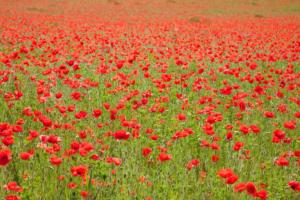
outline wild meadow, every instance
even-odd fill
[[[149,200],[246,200],[254,199],[289,200],[300,200],[300,3],[292,0],[274,1],[269,0],[221,1],[164,0],[160,1],[114,0],[59,1],[41,0],[25,1],[0,1],[0,199],[13,200],[75,200],[79,199],[98,200],[121,200],[126,199]]]

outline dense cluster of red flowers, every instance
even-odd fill
[[[0,169],[1,181],[0,198],[8,200],[29,199],[42,195],[46,198],[93,199],[105,198],[116,199],[130,196],[136,199],[154,199],[173,198],[202,199],[238,198],[242,196],[260,199],[293,198],[300,197],[300,179],[298,174],[300,165],[300,22],[298,16],[259,17],[252,16],[248,18],[188,15],[189,10],[197,9],[188,4],[180,10],[173,2],[164,3],[177,12],[182,11],[182,18],[170,15],[164,17],[157,15],[142,3],[127,3],[134,8],[145,8],[144,12],[128,14],[126,5],[113,1],[108,4],[91,2],[85,5],[64,1],[54,4],[47,0],[34,3],[32,7],[24,8],[16,1],[13,6],[0,1]],[[112,8],[119,12],[119,16],[114,16],[107,10]],[[153,3],[153,7],[159,9],[161,5]],[[89,13],[85,11],[87,5],[92,9]],[[66,8],[59,11],[57,5]],[[99,9],[107,14],[99,15]]]

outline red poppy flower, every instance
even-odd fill
[[[73,176],[78,176],[85,177],[87,173],[88,169],[86,166],[80,165],[78,166],[71,167],[71,172]]]
[[[57,166],[61,164],[62,163],[62,159],[58,157],[54,156],[53,155],[50,159],[51,164]]]
[[[142,151],[142,155],[145,157],[149,155],[152,151],[152,149],[150,148],[143,148]]]
[[[239,183],[234,186],[234,191],[237,192],[241,192],[245,190],[246,190],[246,188],[247,184],[245,183]]]
[[[253,182],[248,182],[246,185],[246,189],[248,194],[253,195],[257,194],[256,193],[256,187]]]
[[[163,153],[163,152],[159,154],[158,159],[159,160],[162,162],[164,162],[172,159],[172,156],[169,154]]]
[[[294,190],[300,192],[300,182],[295,181],[291,181],[287,183],[289,184],[288,185]]]
[[[21,198],[16,195],[7,195],[5,198],[5,200],[21,200],[19,199]]]
[[[233,169],[227,168],[219,170],[217,174],[219,174],[217,175],[223,178],[227,178],[230,177],[234,174],[232,170]]]
[[[73,92],[71,95],[72,99],[78,101],[82,100],[81,99],[81,93],[77,92]]]
[[[67,187],[71,189],[73,189],[77,187],[77,184],[73,182],[71,182],[67,184]]]
[[[117,166],[118,166],[122,164],[122,160],[120,158],[112,157],[107,157],[106,162],[108,163],[112,163]]]
[[[28,152],[24,152],[20,153],[20,158],[23,160],[29,160],[32,156],[32,154]]]
[[[151,135],[150,138],[155,141],[156,140],[158,140],[159,136],[157,135]]]
[[[294,121],[288,121],[284,122],[284,127],[288,129],[292,130],[296,128],[296,122]]]
[[[239,151],[244,145],[244,143],[242,142],[236,142],[234,146],[233,147],[234,152],[235,151]]]
[[[100,109],[96,109],[93,111],[93,115],[96,119],[97,118],[102,115],[102,111]]]
[[[219,156],[217,155],[213,155],[212,154],[211,159],[213,162],[218,162],[219,160]]]
[[[4,149],[6,150],[0,150],[0,166],[6,166],[12,159],[11,151],[8,149]]]
[[[177,120],[184,121],[186,120],[186,116],[183,114],[178,114],[177,118],[179,119]]]
[[[266,111],[264,114],[265,117],[270,118],[274,118],[275,116],[276,115],[272,112]]]
[[[79,111],[79,112],[75,114],[75,117],[78,119],[83,119],[87,117],[87,112],[83,111]]]
[[[87,191],[81,191],[80,194],[82,197],[83,198],[85,199],[88,198],[89,194]]]
[[[22,192],[23,190],[23,188],[19,186],[18,185],[16,182],[10,182],[6,184],[5,187],[6,190],[17,192]]]
[[[194,160],[189,161],[186,166],[187,169],[190,170],[195,167],[197,167],[200,163],[201,162],[197,159],[192,159]]]
[[[130,133],[125,131],[126,130],[119,130],[115,132],[114,135],[115,139],[118,140],[128,140],[130,136]]]
[[[289,165],[289,161],[284,157],[279,157],[281,158],[278,158],[275,162],[276,165],[281,166],[288,166]]]
[[[233,184],[238,180],[238,176],[237,175],[233,175],[231,176],[226,179],[226,183],[229,184]]]

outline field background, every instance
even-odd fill
[[[109,199],[118,200],[129,199],[162,200],[166,199],[207,200],[231,199],[236,200],[247,200],[255,198],[245,192],[234,192],[234,185],[227,184],[218,174],[219,170],[230,168],[239,178],[235,184],[253,182],[258,190],[267,191],[270,200],[300,200],[300,194],[287,185],[289,181],[300,181],[299,155],[300,145],[300,123],[296,113],[300,111],[300,67],[299,62],[300,42],[300,0],[153,0],[149,1],[117,0],[76,0],[62,1],[56,0],[8,1],[0,0],[0,104],[1,140],[14,140],[12,145],[1,144],[0,150],[9,148],[12,152],[10,164],[0,167],[0,200],[12,194],[26,200]],[[36,130],[41,135],[57,137],[62,141],[43,142],[39,137],[29,141],[30,130]],[[131,132],[128,140],[115,140],[114,135],[119,128]],[[276,129],[284,130],[286,139],[275,143],[272,138]],[[24,189],[20,192],[6,189],[9,181],[14,181]],[[77,151],[72,155],[68,155],[73,142],[78,142],[83,155]],[[80,166],[87,170],[82,176],[74,175],[71,169]],[[289,166],[279,166],[275,163],[280,157],[289,160]],[[75,115],[80,111],[87,111],[87,117],[79,120]],[[147,147],[153,150],[148,156],[142,156],[142,149]],[[103,113],[98,119],[92,114],[95,109],[101,109]],[[251,125],[259,126],[259,135],[248,129]],[[240,151],[233,151],[236,142],[244,143]],[[272,111],[277,115],[273,118],[265,117],[265,111]],[[193,160],[200,160],[189,171],[187,165]],[[295,123],[295,127],[290,129],[285,127],[284,122]],[[31,155],[28,160],[23,160],[20,155],[24,152]],[[50,162],[53,157],[63,162],[57,165]],[[209,123],[214,125],[214,136],[210,135]],[[51,126],[44,125],[44,116],[52,122]],[[168,153],[172,158],[160,158],[161,153]],[[233,132],[233,140],[226,139],[229,131]],[[7,138],[6,128],[15,133]],[[74,98],[74,92],[80,92],[80,100]],[[243,124],[250,133],[243,134]],[[183,114],[187,119],[180,120],[178,114]],[[35,113],[25,116],[26,109]],[[187,134],[191,135],[179,137],[173,134]],[[17,130],[16,124],[22,126],[22,130]],[[228,124],[233,125],[232,130],[226,128]],[[105,108],[104,103],[110,104],[110,108]],[[74,69],[77,63],[81,69]],[[247,97],[239,97],[240,92]],[[61,92],[62,98],[56,97]]]
[[[1,1],[1,15],[6,15],[14,11],[18,11],[20,13],[36,13],[52,15],[81,14],[88,16],[96,16],[108,20],[124,20],[128,17],[139,16],[140,20],[144,18],[149,19],[156,19],[158,16],[160,20],[165,19],[184,18],[196,15],[215,16],[232,16],[247,17],[251,16],[259,18],[269,16],[292,15],[298,15],[300,11],[299,1],[295,0],[215,0],[211,1],[201,0],[147,0],[143,1],[131,0],[87,0],[83,1],[77,0],[61,1],[57,0],[49,1],[44,1],[32,0],[30,1]]]

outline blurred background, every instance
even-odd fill
[[[192,22],[197,22],[197,16],[216,16],[227,17],[239,15],[241,17],[253,17],[258,18],[282,16],[283,15],[293,15],[298,16],[300,12],[300,0],[62,0],[29,0],[23,1],[13,0],[15,1],[0,0],[0,15],[14,15],[15,12],[27,14],[52,15],[67,15],[74,18],[78,15],[110,21],[118,20],[127,21],[125,20],[134,21],[153,20],[188,19]]]

